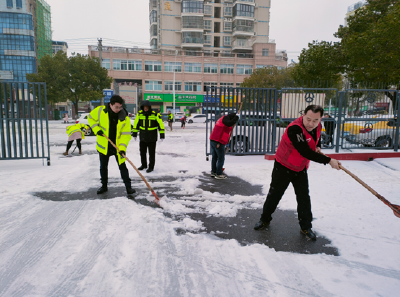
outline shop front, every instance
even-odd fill
[[[203,95],[199,95],[195,94],[191,95],[185,94],[175,94],[175,112],[182,112],[189,113],[189,110],[198,109],[200,114],[202,109],[203,99]],[[151,104],[153,110],[159,110],[160,113],[164,113],[168,111],[173,109],[173,94],[163,93],[144,93],[144,100],[149,100]]]

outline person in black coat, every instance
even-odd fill
[[[326,120],[322,123],[324,124],[325,131],[328,137],[327,142],[324,144],[327,146],[333,144],[333,136],[336,125],[334,120]],[[324,118],[327,119],[332,119],[332,117],[328,114],[324,114]]]

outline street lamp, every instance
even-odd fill
[[[173,69],[173,121],[175,121],[175,80],[176,64],[177,50],[175,50],[175,61]]]
[[[138,96],[137,83],[135,83],[134,86],[136,88],[136,92],[135,105],[135,112],[137,115],[138,109]]]

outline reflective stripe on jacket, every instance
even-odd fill
[[[287,127],[279,145],[275,157],[277,162],[290,169],[294,171],[298,172],[302,171],[305,167],[308,169],[310,161],[302,156],[294,147],[287,134],[287,129],[291,126],[296,125],[300,127],[303,131],[303,133],[310,148],[314,151],[316,150],[317,144],[321,134],[321,124],[318,125],[317,132],[317,142],[315,142],[313,138],[310,134],[305,128],[303,124],[303,116],[294,121]]]
[[[99,106],[92,111],[88,116],[88,120],[94,134],[97,134],[101,129],[105,135],[109,138],[109,116],[106,110],[105,106]],[[131,124],[128,116],[126,116],[124,120],[118,120],[117,126],[116,141],[115,145],[117,146],[119,150],[127,151],[128,144],[131,138]],[[108,148],[108,141],[105,137],[101,136],[97,136],[97,140],[96,147],[99,152],[107,156]],[[119,165],[125,162],[125,158],[122,158],[120,154],[117,153]]]
[[[216,122],[215,127],[214,127],[210,136],[210,140],[213,140],[225,145],[229,142],[230,135],[232,130],[233,130],[233,126],[231,127],[227,127],[227,126],[223,124],[222,119],[225,117],[222,117]]]
[[[159,130],[160,135],[160,139],[165,139],[165,128],[162,120],[160,114],[152,110],[146,115],[142,109],[137,114],[133,125],[132,136],[137,138],[137,133],[140,132],[140,141],[149,142],[156,142],[158,138],[157,129]]]
[[[76,132],[80,132],[83,140],[85,138],[84,133],[81,129],[82,128],[89,129],[89,126],[86,125],[82,123],[78,123],[78,124],[71,125],[67,127],[66,132],[67,133],[69,137],[74,133]]]

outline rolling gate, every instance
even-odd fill
[[[6,82],[0,82],[0,160],[33,159],[40,159],[47,160],[47,165],[50,165],[49,128],[48,123],[47,110],[46,87],[45,83]]]
[[[345,149],[392,149],[398,152],[399,142],[399,123],[398,117],[399,111],[399,92],[390,90],[352,89],[341,91],[335,88],[296,88],[268,89],[246,88],[208,88],[203,107],[207,118],[206,127],[206,155],[211,155],[209,138],[216,121],[223,115],[233,112],[239,112],[239,120],[233,131],[227,154],[246,155],[275,154],[281,138],[288,124],[303,114],[304,109],[311,104],[322,105],[331,117],[322,119],[322,128],[329,122],[335,127],[331,138],[325,131],[321,137],[323,147],[333,149],[338,153],[340,148]]]

